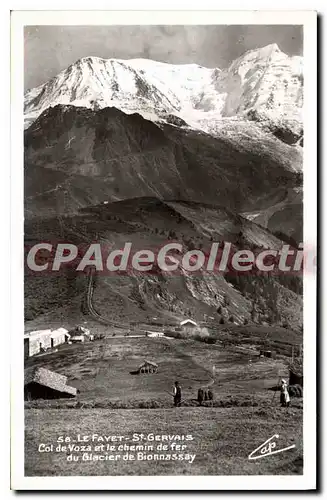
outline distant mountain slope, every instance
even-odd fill
[[[250,220],[267,228],[274,233],[279,234],[279,237],[287,241],[290,238],[297,242],[297,244],[303,241],[303,191],[302,187],[295,187],[290,189],[286,187],[284,191],[280,190],[276,197],[271,197],[269,207],[261,211],[244,213],[242,215]]]
[[[246,321],[257,323],[286,324],[297,331],[301,328],[302,318],[301,314],[302,300],[294,279],[281,281],[278,276],[262,277],[249,276],[248,282],[235,282],[235,274],[212,273],[204,270],[194,273],[189,272],[165,273],[155,266],[155,272],[137,272],[130,267],[127,274],[97,275],[93,299],[95,308],[103,317],[116,322],[151,322],[154,316],[167,323],[189,316],[201,322],[206,317],[211,317],[208,322],[216,326],[220,322],[242,324]],[[79,245],[97,241],[109,249],[122,249],[125,242],[132,242],[132,250],[151,249],[155,252],[170,241],[177,241],[183,245],[185,251],[194,247],[208,252],[213,241],[221,242],[228,241],[237,249],[265,247],[279,249],[284,244],[267,230],[222,207],[215,207],[211,205],[177,200],[168,202],[149,197],[132,199],[85,208],[78,215],[59,218],[42,218],[26,221],[25,234],[29,245],[41,241],[65,241]],[[84,273],[69,272],[42,276],[26,274],[25,283],[26,318],[32,319],[45,312],[55,314],[58,308],[74,306],[82,321],[82,306],[87,280]]]
[[[25,124],[26,128],[45,110],[58,104],[67,104],[95,109],[100,109],[110,106],[129,114],[137,112],[147,119],[169,123],[176,117],[182,121],[176,123],[212,132],[212,120],[220,120],[224,117],[246,117],[262,122],[271,122],[274,128],[286,126],[294,132],[294,141],[302,134],[302,116],[303,82],[302,57],[291,57],[281,52],[276,43],[266,47],[249,51],[234,61],[229,68],[222,70],[205,68],[195,64],[174,65],[143,59],[122,60],[112,59],[107,60],[96,57],[86,57],[77,61],[48,82],[26,92],[25,97]]]
[[[139,196],[152,196],[168,199],[181,199],[222,205],[237,212],[248,212],[269,208],[271,195],[276,197],[280,191],[302,185],[302,150],[288,145],[265,133],[252,122],[231,122],[214,137],[202,132],[165,125],[158,126],[137,114],[127,115],[113,107],[97,111],[71,106],[56,106],[45,111],[25,133],[25,199],[26,217],[72,212],[76,212],[79,208],[105,201],[114,201]]]

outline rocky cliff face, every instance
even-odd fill
[[[289,146],[263,131],[252,122],[230,122],[213,136],[197,131],[166,125],[159,126],[137,114],[127,115],[113,107],[97,111],[73,106],[56,106],[45,111],[25,133],[25,187],[26,217],[70,212],[94,203],[120,200],[138,196],[155,196],[162,199],[180,199],[224,205],[237,212],[248,212],[268,208],[271,204],[271,198],[281,196],[285,189],[300,185],[302,181],[302,159],[301,148]]]

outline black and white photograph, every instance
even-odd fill
[[[83,477],[100,481],[94,488],[113,489],[114,480],[152,475],[164,489],[173,489],[179,479],[196,487],[197,475],[206,489],[238,489],[234,476],[274,487],[301,489],[310,467],[312,485],[315,448],[315,297],[309,291],[315,288],[315,226],[303,222],[315,209],[315,162],[307,147],[315,145],[314,129],[306,118],[305,106],[314,113],[316,102],[307,101],[306,81],[315,76],[314,60],[310,77],[310,46],[315,50],[315,12],[250,14],[232,13],[209,15],[207,21],[171,16],[172,22],[142,23],[140,15],[128,19],[98,13],[97,22],[85,11],[70,24],[73,14],[58,23],[54,14],[20,16],[12,35],[17,46],[15,109],[22,105],[25,112],[13,116],[19,126],[14,148],[21,148],[21,162],[15,171],[22,184],[23,324],[16,334],[18,388],[14,395],[21,409],[16,431],[23,440],[17,453],[16,484],[33,489],[44,488],[69,489]],[[306,350],[308,334],[311,347]]]

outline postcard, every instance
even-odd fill
[[[316,244],[317,240],[316,87],[316,13],[312,11],[157,11],[13,11],[11,24],[12,64],[12,165],[12,234],[16,266],[11,280],[17,293],[12,309],[12,490],[311,490],[316,488]]]

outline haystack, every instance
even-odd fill
[[[299,385],[303,388],[303,365],[302,360],[298,359],[299,360],[296,360],[290,365],[289,370],[289,385]]]
[[[138,373],[157,373],[158,369],[158,365],[155,363],[151,361],[146,360],[139,366],[138,371]]]

